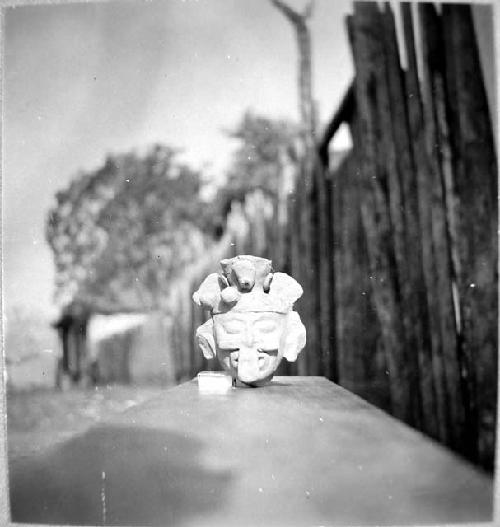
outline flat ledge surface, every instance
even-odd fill
[[[93,525],[223,526],[397,525],[492,521],[493,481],[490,477],[437,444],[342,388],[321,377],[276,377],[270,385],[259,388],[234,388],[225,394],[200,394],[195,380],[165,391],[161,396],[137,406],[42,455],[28,458],[11,469],[11,497],[13,521],[39,523]]]

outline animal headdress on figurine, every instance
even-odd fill
[[[230,259],[225,259],[220,262],[222,274],[214,273],[207,276],[193,296],[193,302],[214,314],[224,313],[230,310],[243,312],[247,311],[252,312],[265,311],[281,313],[287,313],[293,308],[293,304],[303,295],[303,289],[297,281],[285,273],[273,272],[271,260],[250,255],[240,255]]]

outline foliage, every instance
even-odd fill
[[[220,235],[231,202],[242,199],[254,190],[259,189],[275,200],[283,195],[285,170],[294,159],[298,133],[291,123],[246,112],[237,127],[228,134],[239,142],[227,174],[227,184],[220,189],[212,202],[202,202],[200,198],[201,174],[176,161],[176,151],[169,147],[156,145],[142,156],[134,153],[109,156],[98,170],[80,174],[67,188],[57,193],[55,206],[49,213],[46,228],[46,237],[53,251],[56,269],[56,302],[62,307],[83,305],[85,309],[104,311],[144,310],[161,307],[171,284],[180,274],[183,268],[201,254],[216,234]]]
[[[238,140],[239,144],[233,155],[232,162],[227,175],[227,185],[221,189],[217,198],[222,208],[227,207],[232,200],[243,200],[245,195],[257,189],[261,189],[265,194],[277,199],[282,191],[284,174],[287,166],[296,161],[296,147],[298,139],[298,131],[295,125],[285,120],[276,120],[247,111],[235,129],[229,132],[230,137]]]
[[[95,171],[80,175],[64,190],[56,194],[56,205],[49,213],[46,229],[46,236],[54,254],[56,269],[56,301],[62,306],[78,303],[100,310],[140,310],[158,308],[168,291],[169,285],[186,265],[198,256],[207,242],[207,219],[203,212],[204,204],[199,200],[200,174],[175,160],[176,152],[171,148],[157,145],[141,157],[134,153],[109,156],[103,166]]]

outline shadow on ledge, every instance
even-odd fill
[[[166,430],[112,426],[99,426],[41,456],[26,458],[10,466],[11,521],[17,522],[50,524],[121,525],[177,525],[192,515],[210,514],[223,504],[231,475],[227,470],[212,470],[203,467],[200,459],[204,444]]]

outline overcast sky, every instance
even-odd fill
[[[297,118],[296,67],[296,44],[291,27],[267,0],[157,0],[75,4],[23,6],[5,9],[4,140],[3,191],[4,299],[7,307],[18,304],[55,315],[52,299],[54,274],[51,254],[44,238],[44,221],[56,191],[65,187],[79,170],[99,167],[108,152],[122,152],[160,142],[183,148],[185,160],[195,166],[210,165],[214,174],[221,174],[234,147],[222,131],[233,127],[247,108],[275,117]],[[351,4],[342,0],[317,0],[312,22],[314,87],[322,121],[327,120],[335,109],[352,76],[352,68],[343,19]],[[300,9],[306,2],[300,0],[289,0],[290,5]]]

